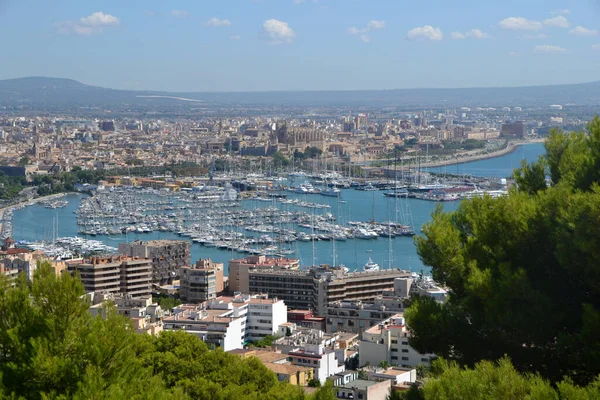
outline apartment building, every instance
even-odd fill
[[[119,255],[107,255],[105,256],[96,256],[86,260],[80,259],[67,262],[67,270],[71,273],[77,273],[80,277],[86,292],[94,292],[121,293],[130,297],[144,297],[151,296],[152,272],[152,267],[151,260],[147,259],[140,259]]]
[[[344,363],[337,359],[335,350],[326,348],[319,344],[305,344],[304,346],[294,351],[289,352],[288,356],[292,364],[305,367],[310,367],[314,368],[314,378],[319,380],[323,384],[325,383],[327,378],[331,376],[344,371],[345,369]]]
[[[338,301],[331,303],[327,306],[326,316],[326,332],[330,333],[337,332],[351,332],[361,335],[364,331],[386,319],[399,313],[404,312],[404,300],[398,298],[393,296],[378,296],[373,302],[353,301]]]
[[[279,325],[287,323],[287,308],[282,300],[260,296],[238,295],[231,297],[223,296],[209,300],[199,305],[183,305],[175,308],[172,316],[164,319],[164,330],[181,330],[194,334],[207,343],[221,348],[225,351],[242,348],[247,342],[259,340],[268,335],[277,334]]]
[[[366,380],[356,379],[346,384],[340,385],[335,387],[336,393],[336,397],[339,399],[349,399],[356,400],[354,399],[367,400],[385,400],[387,397],[392,386],[392,381],[388,379],[380,380]]]
[[[216,263],[208,259],[202,259],[197,261],[196,265],[183,267],[179,268],[180,286],[180,297],[183,302],[192,303],[200,303],[207,300],[215,298],[223,292],[223,263]]]
[[[420,364],[428,365],[435,354],[421,354],[409,345],[410,334],[407,328],[403,314],[399,313],[384,321],[377,325],[370,328],[363,333],[362,339],[359,343],[359,364],[364,366],[367,362],[371,365],[379,365],[383,360],[392,365],[406,367],[415,367]]]
[[[87,294],[91,302],[90,311],[94,316],[99,315],[105,315],[105,305],[107,301],[114,304],[118,313],[128,318],[132,321],[134,330],[138,333],[157,335],[164,330],[162,320],[163,316],[163,312],[161,308],[158,304],[152,302],[152,297],[133,298],[119,294],[106,293],[100,292],[92,292]]]
[[[248,293],[266,293],[284,300],[287,306],[294,309],[314,309],[315,285],[314,278],[308,271],[304,270],[272,269],[261,268],[257,269],[252,269],[248,271]]]
[[[0,275],[4,276],[7,280],[9,285],[14,287],[19,274],[19,270],[16,268],[11,267],[13,266],[6,267],[4,264],[0,263]]]
[[[178,276],[179,268],[190,265],[190,242],[182,240],[152,240],[150,241],[137,241],[130,243],[125,243],[119,244],[118,252],[131,257],[144,258],[151,258],[153,275],[152,279],[155,284],[164,284],[169,283]]]
[[[279,326],[287,322],[287,307],[283,301],[276,298],[257,298],[255,297],[248,300],[248,310],[245,337],[247,341],[256,341],[260,340],[266,336],[274,336],[278,333]]]
[[[229,290],[232,292],[249,293],[249,270],[269,270],[273,269],[290,270],[297,270],[299,267],[299,259],[275,258],[269,258],[263,255],[256,255],[243,258],[229,261]]]
[[[373,300],[386,291],[393,291],[395,278],[410,276],[409,272],[396,269],[367,272],[360,272],[346,273],[339,269],[334,269],[327,266],[314,267],[309,270],[293,270],[278,268],[271,268],[249,269],[248,274],[248,293],[265,293],[283,299],[290,309],[311,309],[318,315],[322,316],[326,314],[328,304],[338,301],[366,301]]]

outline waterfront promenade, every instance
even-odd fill
[[[499,150],[493,152],[480,154],[464,154],[450,159],[421,163],[420,168],[427,168],[440,167],[466,163],[499,157],[504,156],[513,152],[520,146],[535,143],[543,143],[546,138],[537,138],[535,139],[530,139],[526,141],[511,142],[505,147]],[[409,169],[411,166],[398,167],[399,170],[403,169]]]

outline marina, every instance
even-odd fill
[[[46,208],[42,203],[7,211],[3,217],[4,224],[11,222],[11,230],[3,232],[40,249],[46,248],[61,257],[78,251],[70,248],[69,241],[76,237],[91,242],[79,247],[80,251],[109,251],[120,243],[136,240],[167,239],[188,239],[191,243],[192,259],[207,258],[227,264],[228,260],[247,254],[259,254],[300,258],[301,265],[326,264],[343,265],[350,270],[362,270],[369,259],[383,269],[393,266],[418,272],[424,268],[416,253],[412,237],[429,219],[438,201],[445,201],[444,209],[451,211],[457,207],[460,199],[486,194],[502,196],[502,191],[485,191],[472,186],[454,201],[426,198],[448,187],[423,187],[419,190],[408,191],[395,184],[380,182],[381,188],[374,184],[341,188],[336,197],[315,193],[297,193],[290,183],[285,190],[254,193],[250,196],[224,196],[223,190],[198,192],[188,191],[174,192],[152,189],[117,188],[93,195],[68,195],[62,200],[68,203],[59,207]],[[295,186],[312,184],[309,176],[297,176]],[[504,156],[492,160],[501,164]],[[522,147],[537,147],[543,149],[539,144]]]

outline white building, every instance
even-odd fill
[[[369,329],[363,333],[362,339],[359,343],[359,361],[360,365],[364,365],[368,363],[371,365],[379,365],[383,360],[392,365],[407,367],[414,367],[420,364],[429,365],[430,361],[436,355],[430,354],[423,354],[419,353],[409,345],[410,334],[406,326],[403,314],[396,314],[396,315]]]
[[[176,307],[173,311],[173,315],[164,319],[164,330],[184,330],[197,336],[207,343],[221,348],[225,351],[242,348],[247,342],[259,340],[268,335],[276,335],[280,325],[287,323],[287,308],[284,302],[275,298],[271,299],[265,296],[237,295],[233,297],[222,296],[197,305],[184,305]]]
[[[283,324],[287,323],[287,307],[283,301],[276,298],[272,299],[266,298],[251,298],[248,303],[248,310],[245,336],[247,341],[256,341],[261,339],[268,335],[275,336],[278,332],[279,326]]]
[[[336,374],[343,372],[345,368],[344,364],[338,361],[335,350],[325,348],[319,344],[305,344],[302,349],[299,349],[288,353],[288,355],[291,359],[293,364],[301,366],[310,367],[314,368],[315,372],[314,378],[319,380],[323,385],[327,378]]]

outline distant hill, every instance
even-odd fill
[[[368,90],[360,91],[286,91],[264,92],[193,92],[189,93],[173,92],[117,90],[87,85],[70,79],[39,77],[27,77],[14,79],[0,80],[0,106],[56,107],[126,105],[136,106],[168,104],[179,102],[197,105],[197,101],[205,102],[209,105],[229,105],[236,104],[318,106],[334,105],[345,106],[363,105],[368,106],[411,106],[415,107],[446,106],[524,106],[573,103],[580,105],[600,105],[600,81],[591,83],[522,87],[498,88],[417,89]]]

